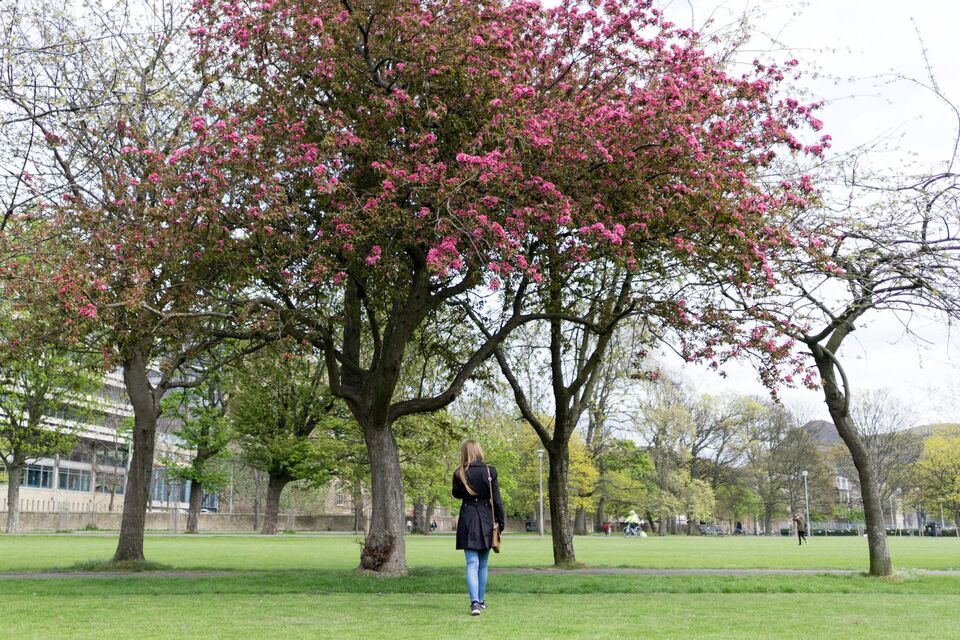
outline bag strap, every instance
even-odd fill
[[[498,527],[496,518],[493,498],[492,479],[490,471],[489,465],[485,465],[486,467],[488,479],[489,497],[493,527],[495,528]]]

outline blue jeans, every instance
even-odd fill
[[[471,602],[483,602],[484,598],[488,574],[488,562],[490,550],[475,550],[467,549],[464,550],[466,561],[466,580],[469,597]]]

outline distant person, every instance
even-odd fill
[[[736,521],[734,533],[734,535],[744,535],[744,531],[743,526],[741,521]]]
[[[433,532],[438,528],[436,521],[432,521],[430,525],[430,531]]]
[[[638,536],[641,530],[641,521],[635,510],[631,510],[626,519],[626,527],[624,531],[625,535],[631,535]]]
[[[485,595],[488,573],[488,563],[494,526],[498,526],[501,533],[504,529],[505,517],[495,468],[483,463],[483,451],[475,440],[466,440],[460,448],[460,465],[453,475],[452,496],[462,500],[456,530],[456,549],[464,550],[466,562],[466,581],[470,604],[470,615],[477,616],[486,607]]]
[[[609,536],[611,533],[611,526],[609,522],[605,522],[603,525],[603,531],[605,535]]]
[[[805,529],[806,525],[804,515],[798,512],[793,515],[793,520],[797,527],[798,545],[802,545],[806,541],[806,533]]]

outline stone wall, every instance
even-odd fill
[[[20,517],[22,531],[93,530],[119,530],[121,513],[117,512],[110,513],[82,512],[21,512]],[[353,515],[302,515],[280,513],[278,527],[282,530],[305,531],[353,531],[354,519]],[[217,533],[255,532],[259,530],[253,514],[231,514],[201,513],[198,524],[200,532]],[[182,532],[186,525],[187,514],[183,512],[154,512],[146,513],[146,531]],[[5,528],[7,515],[4,511],[0,516],[0,529]],[[366,518],[361,518],[360,526],[362,532],[366,527]]]

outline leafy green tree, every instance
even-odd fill
[[[754,491],[744,484],[740,483],[726,483],[717,488],[715,495],[716,503],[716,513],[718,518],[734,523],[738,521],[742,522],[749,517],[756,517],[761,508],[760,499]]]
[[[601,485],[601,496],[605,501],[607,513],[618,516],[624,516],[632,510],[643,512],[651,504],[650,496],[655,487],[655,471],[653,463],[648,453],[631,440],[617,439],[612,442],[604,458],[604,464],[607,470]]]
[[[960,436],[937,435],[929,438],[924,442],[923,453],[915,465],[916,473],[924,497],[930,505],[941,505],[951,513],[955,523],[960,526]]]
[[[700,520],[713,521],[716,503],[713,490],[707,481],[690,477],[689,471],[685,469],[679,473],[677,484],[677,496],[682,512],[686,514],[688,526],[688,534],[696,530],[696,525]]]
[[[98,378],[78,355],[61,350],[47,342],[42,335],[23,338],[23,329],[31,320],[23,316],[16,318],[8,315],[2,323],[4,341],[0,348],[0,452],[8,480],[7,500],[8,504],[7,533],[19,531],[19,493],[23,470],[39,458],[70,452],[78,441],[73,429],[61,420],[54,421],[49,418],[69,416],[73,420],[81,419],[93,410],[84,396],[95,390]]]
[[[791,426],[789,415],[780,408],[773,406],[764,411],[750,427],[749,441],[744,454],[746,462],[750,488],[757,496],[760,502],[763,527],[764,532],[769,535],[772,531],[774,517],[783,514],[788,503],[785,488],[787,479],[782,472],[782,467],[778,452]]]
[[[304,480],[319,486],[330,480],[337,449],[336,430],[343,428],[343,420],[325,382],[325,365],[310,351],[288,343],[283,343],[259,353],[238,370],[231,400],[230,417],[244,460],[253,467],[267,473],[269,477],[264,522],[261,532],[266,535],[277,534],[280,499],[283,490],[290,482]]]
[[[429,534],[429,526],[437,504],[450,502],[450,479],[459,462],[457,453],[466,431],[462,423],[445,411],[432,414],[411,415],[403,418],[395,424],[405,487],[413,505],[413,533]]]
[[[218,375],[206,379],[198,386],[175,392],[164,399],[162,406],[164,414],[172,418],[179,423],[178,435],[194,453],[187,465],[170,460],[166,462],[168,470],[175,477],[191,483],[187,533],[197,533],[199,516],[204,492],[216,491],[227,485],[229,478],[224,467],[215,463],[225,457],[227,447],[233,436],[230,422],[226,415],[228,404],[223,382]]]

